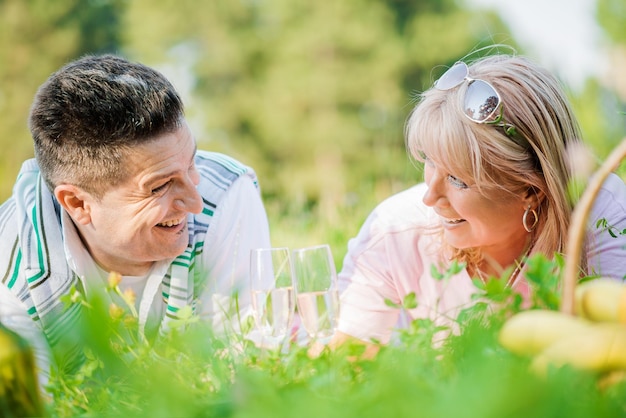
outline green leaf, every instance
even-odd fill
[[[387,298],[385,298],[384,301],[385,305],[389,307],[400,309],[402,306],[398,304],[394,303],[394,302]]]
[[[430,268],[430,273],[433,278],[437,280],[440,280],[444,278],[444,276],[438,269],[436,265],[432,264]]]
[[[415,292],[410,292],[412,293],[407,294],[404,299],[402,305],[405,309],[414,309],[418,306]]]
[[[432,277],[437,280],[441,280],[448,279],[461,272],[466,267],[466,263],[462,262],[458,262],[458,260],[453,260],[447,268],[443,265],[437,266],[435,264],[431,264],[430,268],[430,272]]]

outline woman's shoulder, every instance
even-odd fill
[[[625,204],[626,202],[626,185],[624,181],[621,177],[614,173],[610,173],[605,181],[602,186],[601,190],[608,193],[620,203]]]
[[[598,194],[594,203],[593,212],[595,216],[605,213],[620,213],[626,215],[626,185],[622,179],[617,174],[611,173],[604,182]]]
[[[369,266],[367,268],[373,271],[392,269],[412,269],[422,266],[421,262],[415,262],[419,256],[429,260],[437,253],[438,246],[434,244],[437,219],[433,209],[425,205],[422,200],[427,188],[425,184],[418,184],[388,197],[379,203],[369,215],[356,236],[349,241],[344,267],[359,264]],[[352,267],[347,267],[345,271],[349,272]],[[409,277],[414,277],[414,271]]]
[[[414,235],[422,235],[426,228],[432,227],[436,221],[435,214],[432,208],[425,205],[422,200],[427,188],[425,184],[418,184],[391,196],[379,203],[369,215],[362,227],[360,233],[362,239],[372,240],[376,240],[392,235],[405,234]]]
[[[387,198],[378,204],[372,212],[372,215],[377,217],[378,222],[387,224],[396,225],[408,224],[409,225],[423,225],[431,223],[435,215],[434,211],[423,203],[423,198],[427,190],[426,183],[420,183],[393,195]]]

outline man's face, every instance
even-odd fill
[[[89,215],[90,222],[79,222],[78,227],[84,242],[93,258],[104,268],[128,275],[144,274],[153,262],[175,257],[184,251],[188,243],[187,217],[189,213],[199,213],[202,209],[202,200],[196,189],[200,178],[194,163],[196,148],[195,140],[186,124],[174,132],[163,134],[146,144],[131,150],[126,162],[131,165],[129,178],[119,186],[107,191],[99,201],[88,195],[84,200],[84,206]]]

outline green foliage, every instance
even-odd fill
[[[529,283],[535,290],[532,295],[533,299],[533,305],[541,309],[556,310],[558,309],[560,302],[558,295],[560,281],[559,272],[563,270],[565,263],[563,257],[556,255],[554,261],[550,260],[543,254],[538,254],[529,259],[527,263],[526,277]]]
[[[338,218],[338,211],[356,197],[359,203],[373,189],[378,192],[378,200],[419,180],[404,148],[403,125],[412,105],[412,96],[433,83],[432,66],[451,62],[482,43],[497,41],[487,28],[478,31],[477,15],[459,8],[454,2],[424,1],[416,5],[394,1],[352,0],[348,2],[316,3],[299,1],[237,2],[194,2],[186,1],[162,2],[161,7],[145,12],[154,2],[136,1],[130,5],[127,16],[126,51],[151,64],[176,61],[190,84],[188,117],[192,122],[201,147],[224,151],[252,164],[259,173],[266,201],[277,201],[277,210],[284,212],[310,211],[328,219]],[[161,22],[159,30],[141,23],[147,18]],[[492,14],[490,19],[481,14],[481,20],[496,21]]]
[[[188,118],[201,148],[227,152],[257,169],[270,218],[274,244],[295,247],[325,242],[330,243],[339,269],[348,239],[354,236],[370,210],[384,198],[420,180],[420,174],[404,150],[403,126],[417,94],[430,86],[446,67],[463,55],[495,43],[516,44],[494,13],[463,10],[455,0],[353,0],[341,2],[270,1],[110,0],[84,2],[77,0],[0,0],[0,143],[5,151],[0,157],[0,197],[7,198],[22,160],[33,154],[25,122],[36,88],[60,65],[87,52],[115,51],[157,67],[172,79],[186,101]],[[72,337],[85,342],[85,364],[75,373],[57,371],[51,376],[49,414],[56,417],[99,416],[196,416],[235,417],[326,416],[549,417],[623,416],[626,411],[624,384],[600,391],[595,376],[563,369],[542,380],[527,371],[527,360],[504,352],[494,338],[504,318],[522,309],[522,299],[499,280],[476,283],[483,293],[459,318],[457,331],[442,339],[450,330],[424,317],[399,334],[397,344],[382,348],[375,361],[347,360],[359,353],[358,345],[310,359],[306,348],[293,343],[287,352],[267,352],[235,336],[217,337],[191,314],[184,317],[170,335],[156,342],[139,336],[135,314],[125,305],[109,310],[102,301],[82,299],[77,291],[66,302],[79,303],[90,313]],[[581,94],[571,94],[587,140],[602,159],[624,134],[623,115],[607,109],[606,96],[596,83],[590,83]],[[529,278],[537,288],[531,306],[553,309],[558,304],[556,267],[546,260],[529,261]],[[599,19],[616,42],[623,42],[623,18],[620,0],[599,0]],[[397,309],[413,309],[416,305],[415,295],[409,295]]]
[[[423,318],[412,322],[407,329],[399,330],[395,343],[381,347],[378,356],[370,361],[360,358],[363,346],[347,344],[334,351],[324,350],[319,357],[309,357],[308,348],[292,341],[283,351],[262,349],[235,335],[217,336],[201,322],[191,321],[149,345],[142,339],[120,337],[136,330],[136,322],[123,319],[134,314],[126,308],[122,316],[106,311],[102,302],[90,299],[86,304],[93,312],[83,325],[86,361],[77,373],[52,376],[49,387],[53,397],[48,409],[51,417],[74,417],[83,416],[184,417],[373,417],[377,416],[476,417],[622,416],[626,411],[626,384],[618,384],[605,388],[599,386],[597,376],[567,368],[556,369],[544,379],[529,371],[530,359],[514,356],[497,343],[498,332],[505,319],[520,309],[511,299],[512,290],[495,285],[485,287],[480,295],[481,301],[463,312],[454,328],[438,325],[436,319]],[[558,277],[559,263],[532,257],[528,262],[535,277],[532,308],[544,308],[547,301],[559,300],[554,285]],[[95,339],[89,329],[106,330],[110,340]],[[415,307],[410,301],[405,301],[407,310]]]
[[[466,263],[461,263],[456,260],[453,260],[448,268],[443,272],[442,272],[434,265],[431,266],[430,273],[432,277],[438,280],[443,280],[448,279],[462,271],[466,267]]]
[[[33,155],[26,123],[27,113],[36,89],[50,73],[69,60],[86,53],[114,51],[156,67],[170,77],[185,99],[188,118],[201,148],[226,152],[254,167],[258,173],[276,244],[295,247],[329,241],[339,261],[348,241],[376,203],[422,179],[405,150],[403,127],[417,94],[432,85],[448,65],[467,54],[472,58],[498,51],[487,46],[501,43],[519,49],[501,20],[490,10],[468,10],[455,1],[355,0],[340,2],[313,2],[285,0],[254,1],[126,0],[79,1],[5,0],[0,3],[0,144],[9,151],[0,155],[0,200],[7,198],[22,160]],[[596,83],[582,94],[576,107],[589,142],[602,158],[624,133],[623,123],[613,121]]]
[[[626,33],[623,28],[626,27],[626,4],[620,0],[597,0],[597,19],[609,36],[617,43],[626,44]]]
[[[29,416],[40,416],[44,410],[39,391],[35,369],[34,357],[31,349],[23,338],[0,323],[0,415],[7,418]]]
[[[609,234],[611,237],[616,238],[620,235],[626,235],[626,228],[625,230],[621,230],[614,226],[608,223],[608,221],[604,218],[600,218],[596,223],[596,228],[601,230]]]
[[[616,94],[610,94],[595,81],[589,81],[578,95],[569,94],[576,115],[582,128],[583,139],[596,156],[596,166],[600,165],[602,160],[613,150],[626,134],[626,116],[619,111],[625,104],[620,104]],[[626,173],[623,168],[620,172],[623,176]]]
[[[0,145],[4,151],[0,157],[0,202],[8,197],[23,160],[33,156],[32,140],[27,129],[27,117],[33,97],[39,85],[54,71],[69,60],[89,52],[117,51],[119,47],[119,19],[122,13],[123,0],[90,1],[72,0],[56,0],[52,2],[45,0],[2,0],[0,4]]]

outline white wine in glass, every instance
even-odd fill
[[[251,250],[251,263],[250,268],[252,308],[256,326],[264,340],[264,345],[280,346],[289,334],[293,320],[295,305],[291,261],[289,248],[261,248]]]
[[[326,244],[298,249],[292,251],[292,258],[298,310],[303,326],[312,340],[325,344],[330,340],[336,330],[339,314],[339,302],[336,270],[330,247]]]

